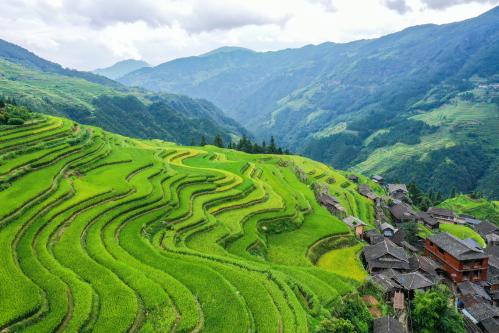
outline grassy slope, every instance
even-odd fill
[[[440,204],[439,207],[447,208],[452,210],[459,214],[470,214],[474,216],[479,219],[488,220],[494,223],[499,224],[499,201],[490,201],[484,198],[480,199],[473,199],[466,195],[461,195],[454,198],[449,199]]]
[[[357,194],[354,185],[347,182],[344,174],[317,162],[295,156],[252,155],[214,147],[183,147],[167,142],[132,139],[108,133],[91,126],[73,126],[73,121],[45,116],[21,127],[3,127],[0,132],[0,182],[5,189],[0,192],[0,294],[0,328],[24,332],[93,330],[97,332],[139,331],[143,332],[178,331],[230,332],[241,331],[275,332],[277,326],[283,332],[311,332],[308,318],[317,317],[334,298],[353,289],[366,276],[355,257],[360,247],[355,246],[329,252],[317,268],[305,257],[309,247],[323,237],[342,235],[353,237],[344,224],[316,203],[310,184],[333,177],[336,181],[329,188],[342,202],[350,213],[373,223],[373,204]],[[295,164],[310,174],[308,185],[299,181],[292,170]],[[355,265],[355,269],[345,269],[345,261]]]

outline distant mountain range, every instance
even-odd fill
[[[114,80],[118,79],[132,72],[144,68],[151,66],[146,62],[138,60],[129,59],[127,60],[120,61],[109,67],[97,69],[92,72],[95,74],[101,75]]]
[[[364,40],[343,44],[327,43],[273,52],[257,52],[240,48],[222,48],[200,56],[178,59],[127,74],[118,81],[130,86],[138,86],[151,90],[185,94],[210,100],[260,138],[276,135],[279,144],[305,155],[331,164],[337,168],[348,168],[368,174],[382,173],[390,181],[416,182],[425,189],[449,194],[455,190],[464,192],[481,191],[492,197],[499,198],[499,11],[498,7],[478,17],[461,22],[443,25],[421,25],[376,39]]]
[[[152,93],[139,89],[132,89],[105,77],[91,73],[67,69],[59,65],[41,58],[25,49],[0,39],[0,96],[14,98],[18,103],[28,106],[32,110],[49,114],[65,116],[82,123],[99,126],[117,133],[142,138],[155,138],[173,141],[184,144],[189,144],[193,141],[199,143],[201,137],[205,135],[207,142],[212,142],[217,133],[227,142],[248,132],[233,120],[224,115],[222,111],[206,100],[194,99],[184,96],[162,93]]]

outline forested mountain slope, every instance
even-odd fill
[[[338,309],[341,295],[354,290],[366,275],[356,255],[362,247],[345,224],[318,204],[310,185],[321,182],[344,206],[347,212],[373,225],[374,219],[373,202],[359,195],[354,184],[347,180],[346,175],[317,162],[297,156],[253,155],[211,146],[187,147],[156,140],[152,141],[128,138],[58,117],[35,115],[30,119],[8,106],[0,111],[5,118],[23,115],[24,123],[7,125],[0,121],[0,293],[0,330],[20,332],[82,331],[115,332],[313,332],[317,323],[331,312],[332,303]],[[319,269],[313,262],[327,247],[322,244],[341,244],[343,253],[350,253],[342,261],[349,267],[328,266]],[[307,177],[297,177],[297,169]],[[361,182],[370,182],[361,176]]]
[[[264,53],[238,48],[228,48],[200,56],[174,60],[152,68],[141,69],[125,76],[120,82],[150,89],[180,93],[209,99],[258,136],[276,135],[280,144],[339,168],[350,168],[370,174],[383,173],[391,181],[416,182],[426,190],[442,191],[446,195],[454,189],[463,192],[482,191],[491,197],[498,197],[499,162],[498,158],[499,52],[499,6],[476,18],[452,24],[416,26],[381,38],[343,44],[325,43],[321,45]]]
[[[86,124],[96,125],[121,134],[144,138],[156,138],[188,144],[194,140],[198,142],[203,135],[210,143],[218,133],[227,141],[248,132],[208,101],[178,95],[151,93],[138,89],[131,89],[109,79],[95,74],[64,69],[60,66],[40,58],[26,50],[14,45],[0,40],[0,96],[11,98],[33,110],[55,115],[61,115]]]

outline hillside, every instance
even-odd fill
[[[127,74],[132,72],[146,67],[150,67],[150,65],[144,61],[129,59],[118,62],[113,65],[109,67],[104,68],[100,68],[93,71],[93,73],[104,76],[110,79],[115,80],[120,78]]]
[[[366,275],[356,256],[362,247],[343,223],[318,204],[310,187],[311,183],[324,183],[349,212],[372,225],[374,218],[373,203],[357,193],[355,185],[347,180],[345,174],[303,157],[279,155],[252,155],[211,146],[187,147],[157,140],[152,141],[128,138],[61,118],[36,114],[26,117],[27,110],[9,106],[2,110],[4,121],[23,114],[22,124],[0,124],[0,295],[0,330],[21,332],[78,331],[111,332],[254,332],[311,332],[339,296],[354,290]],[[349,244],[341,250],[343,256],[348,253],[348,269],[322,260],[320,269],[312,263],[329,248],[320,245],[324,242]],[[370,182],[361,176],[361,182]]]
[[[447,196],[454,189],[463,192],[480,191],[493,198],[498,198],[498,148],[499,62],[499,6],[476,18],[452,24],[417,26],[380,38],[343,44],[327,43],[273,52],[255,52],[247,49],[229,48],[199,56],[180,59],[130,73],[121,80],[124,84],[206,98],[219,106],[229,115],[260,137],[276,136],[280,144],[313,158],[329,163],[338,168],[348,168],[368,174],[383,173],[390,181],[415,182],[426,190],[440,191]],[[452,171],[456,177],[441,177]]]
[[[32,110],[54,115],[65,116],[82,123],[100,126],[108,130],[125,135],[144,138],[155,138],[189,144],[193,139],[197,143],[203,135],[211,142],[217,134],[221,134],[226,142],[247,132],[233,120],[224,115],[220,110],[208,101],[178,95],[150,93],[139,89],[131,89],[101,76],[89,73],[66,70],[58,65],[39,58],[25,49],[0,41],[0,96],[13,98],[20,104],[26,105]]]
[[[499,201],[490,201],[483,198],[478,198],[476,199],[472,198],[468,195],[460,195],[456,197],[448,199],[441,203],[439,207],[450,209],[459,214],[469,214],[479,219],[483,220],[487,220],[494,223],[499,224]]]

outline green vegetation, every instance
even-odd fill
[[[463,239],[470,238],[474,240],[483,248],[487,245],[486,244],[484,240],[480,235],[470,228],[466,226],[454,224],[440,224],[440,228],[439,229],[443,232],[447,232],[461,239]]]
[[[158,140],[132,139],[57,117],[33,115],[20,125],[1,125],[0,130],[0,299],[0,330],[20,332],[79,331],[110,332],[276,332],[313,332],[321,322],[331,320],[336,327],[353,327],[359,332],[367,332],[371,318],[367,309],[355,292],[365,275],[355,256],[361,248],[346,225],[318,204],[311,187],[316,182],[325,183],[349,213],[374,224],[374,204],[360,195],[344,174],[317,162],[299,156],[252,154],[208,145],[203,147],[186,147]],[[353,246],[339,247],[339,242],[321,243],[329,238],[341,238]],[[24,114],[25,108],[8,105],[0,110]],[[308,178],[301,179],[295,171],[300,168]],[[343,266],[352,264],[356,269],[348,270]],[[320,252],[311,250],[320,243]]]
[[[412,303],[411,320],[414,331],[426,333],[435,332],[462,333],[466,332],[463,320],[454,307],[449,301],[451,293],[447,286],[443,285],[439,285],[428,291],[424,292],[417,292]]]
[[[469,195],[459,195],[459,196],[452,198],[446,200],[439,205],[439,207],[446,208],[453,210],[456,214],[468,214],[473,216],[478,219],[487,220],[494,223],[499,224],[499,201],[490,201],[485,198],[473,198]]]

